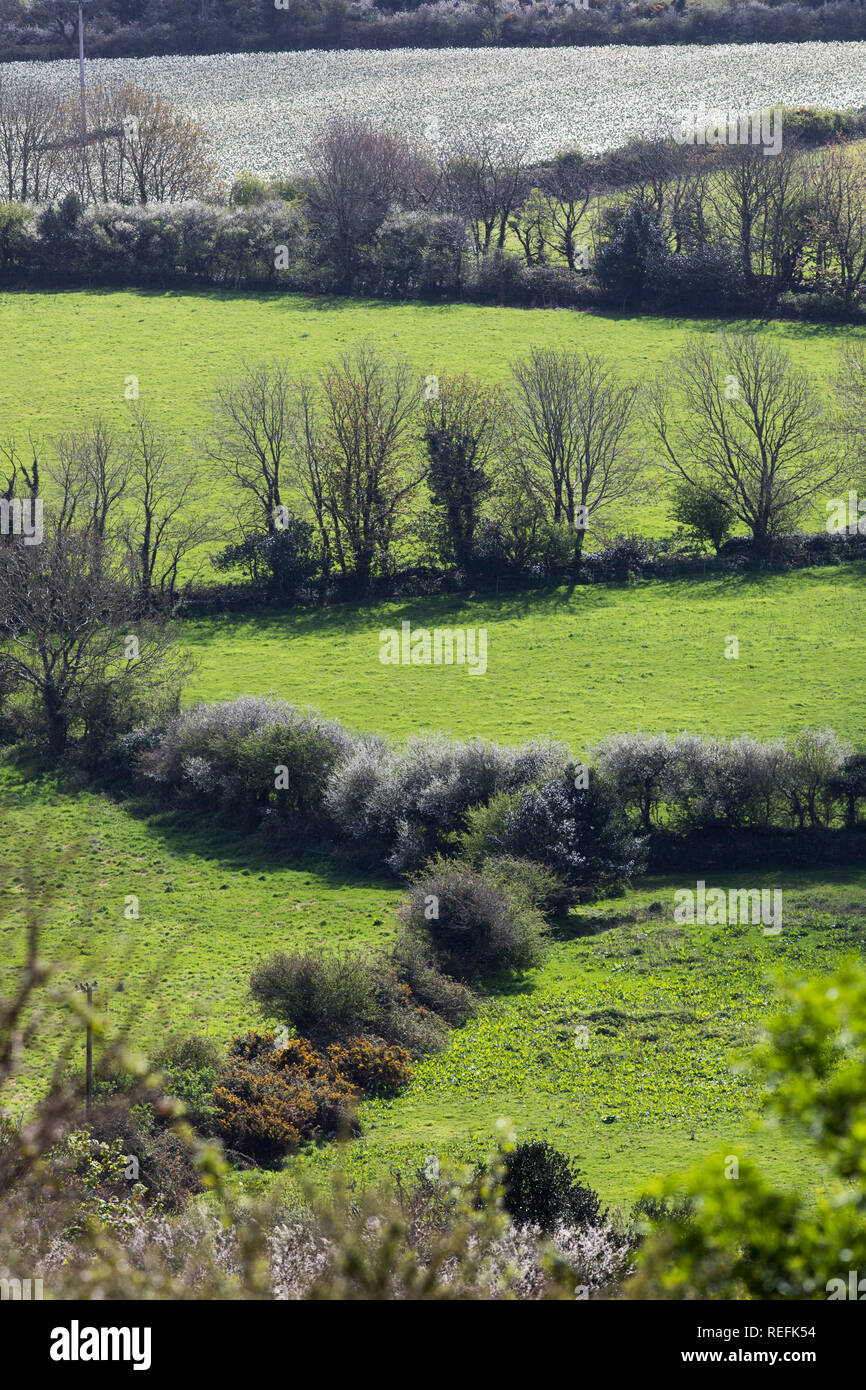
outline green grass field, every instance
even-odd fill
[[[776,972],[810,973],[829,968],[866,942],[866,870],[751,875],[749,884],[783,888],[786,924],[779,938],[765,938],[759,928],[681,928],[672,922],[674,879],[649,879],[618,899],[584,907],[557,926],[544,967],[500,991],[471,1024],[454,1032],[444,1053],[420,1061],[411,1088],[396,1100],[367,1102],[362,1110],[363,1134],[345,1157],[352,1178],[383,1177],[393,1165],[421,1165],[429,1153],[481,1154],[495,1142],[497,1119],[508,1117],[523,1137],[543,1135],[575,1156],[607,1202],[630,1202],[653,1175],[673,1172],[715,1150],[761,1161],[782,1179],[814,1190],[822,1175],[799,1135],[764,1131],[752,1125],[760,1096],[738,1067],[772,1004]],[[46,952],[62,964],[61,980],[96,975],[97,999],[112,1027],[130,1024],[131,1044],[152,1054],[168,1035],[202,1031],[223,1042],[258,1020],[245,994],[249,970],[258,959],[277,948],[357,949],[391,942],[399,885],[384,877],[361,878],[329,859],[287,864],[258,840],[176,814],[143,818],[103,797],[47,781],[24,784],[8,763],[1,771],[7,842],[40,842],[48,854],[74,849],[49,914]],[[38,1094],[44,1068],[67,1034],[54,1020],[42,1031],[10,1102],[21,1109]],[[303,1153],[291,1168],[323,1175],[339,1156],[333,1148]],[[3,974],[15,967],[16,920],[0,923]],[[129,894],[139,897],[139,919],[123,918]],[[578,1026],[587,1028],[587,1048],[574,1045]],[[714,886],[734,886],[735,876],[716,876]],[[81,1037],[72,1058],[80,1065]]]
[[[193,451],[209,425],[208,401],[218,384],[245,362],[280,357],[300,369],[316,369],[363,338],[406,354],[422,375],[468,370],[490,380],[507,380],[509,363],[536,345],[580,348],[609,355],[629,379],[646,382],[682,348],[690,333],[712,333],[733,323],[640,316],[624,313],[587,314],[561,310],[522,310],[459,304],[423,305],[277,295],[111,291],[91,291],[52,294],[0,293],[0,439],[50,438],[81,427],[96,416],[123,421],[127,378],[137,377],[142,399],[157,420],[187,436]],[[824,388],[842,346],[865,330],[850,327],[776,322],[752,326],[774,338]],[[626,531],[657,535],[674,530],[657,490],[643,506],[619,510],[612,519]],[[226,483],[216,483],[216,496],[230,520],[236,501]],[[827,518],[821,498],[813,522],[820,527]]]
[[[442,601],[189,623],[184,637],[201,662],[189,695],[216,698],[266,690],[313,704],[355,725],[401,735],[429,726],[505,740],[552,732],[578,748],[616,728],[700,728],[710,732],[771,734],[827,721],[851,737],[865,733],[858,626],[863,575],[853,567],[766,577],[532,594],[454,606]],[[753,1130],[756,1090],[732,1069],[771,1007],[774,970],[810,973],[862,948],[866,921],[866,871],[750,875],[749,884],[784,888],[787,928],[778,942],[744,930],[685,932],[671,922],[674,880],[645,881],[617,902],[582,910],[558,929],[549,961],[520,986],[496,995],[481,1017],[456,1033],[445,1053],[422,1062],[406,1095],[363,1107],[363,1135],[345,1157],[355,1179],[381,1177],[395,1164],[421,1164],[430,1152],[480,1156],[495,1139],[497,1119],[507,1115],[523,1135],[544,1135],[576,1156],[607,1202],[627,1203],[654,1174],[672,1172],[716,1150],[753,1158],[785,1180],[814,1187],[821,1175],[798,1136]],[[308,946],[329,950],[389,944],[400,886],[385,875],[363,879],[337,859],[285,863],[283,853],[226,827],[173,812],[150,818],[79,787],[23,781],[8,764],[3,784],[9,841],[78,848],[50,916],[49,950],[70,974],[96,974],[110,1020],[132,1019],[135,1046],[151,1052],[170,1031],[204,1031],[222,1041],[257,1021],[245,990],[252,964],[275,949]],[[471,678],[463,668],[385,668],[378,660],[378,630],[407,618],[414,624],[488,626],[488,674]],[[337,1156],[334,1149],[305,1154],[291,1166],[324,1177]],[[575,1024],[586,1023],[593,1041],[588,1053],[574,1052]],[[20,1081],[19,1106],[34,1097],[39,1067]],[[741,657],[726,661],[723,641],[733,629],[740,636]],[[48,1062],[58,1039],[40,1037],[35,1062]],[[12,922],[1,927],[3,957],[10,965]],[[139,919],[124,920],[129,894],[139,897]]]
[[[283,616],[227,617],[186,623],[183,638],[199,664],[189,686],[188,696],[213,700],[243,693],[276,694],[368,729],[400,735],[432,727],[462,736],[479,733],[508,742],[548,732],[566,740],[577,753],[589,740],[617,730],[689,730],[729,735],[745,732],[765,736],[829,723],[841,734],[862,740],[866,734],[866,711],[862,696],[866,665],[859,628],[866,578],[860,565],[781,574],[714,577],[625,587],[589,586],[462,602],[440,598],[382,604],[374,608],[351,605],[289,613]],[[379,632],[407,620],[415,626],[487,628],[487,674],[470,676],[466,667],[382,665]],[[726,638],[738,636],[739,657],[725,658]]]
[[[317,707],[349,724],[398,736],[430,728],[509,741],[553,733],[577,751],[609,731],[643,728],[768,736],[828,723],[851,739],[864,740],[863,566],[786,574],[710,577],[660,584],[530,592],[477,601],[433,599],[186,622],[182,638],[198,662],[186,699],[270,692]],[[573,1155],[607,1202],[629,1202],[652,1176],[676,1170],[711,1151],[757,1158],[782,1180],[814,1190],[822,1176],[797,1136],[751,1129],[759,1095],[735,1065],[772,1007],[773,972],[813,973],[864,947],[866,871],[752,874],[750,884],[784,888],[786,928],[776,941],[752,929],[683,931],[672,924],[673,881],[644,881],[617,902],[586,907],[558,926],[547,964],[518,985],[496,993],[480,1017],[453,1035],[446,1052],[421,1062],[408,1092],[392,1102],[366,1102],[361,1137],[346,1160],[360,1178],[438,1151],[481,1152],[492,1142],[497,1118],[508,1116],[522,1135],[545,1135]],[[169,1032],[205,1031],[222,1042],[257,1021],[245,992],[252,964],[278,947],[356,948],[390,943],[400,886],[386,875],[361,877],[338,857],[286,862],[285,852],[223,825],[172,813],[151,817],[72,782],[30,781],[8,759],[0,761],[0,791],[9,846],[45,842],[49,859],[64,847],[73,850],[48,917],[46,947],[69,979],[92,973],[100,979],[98,998],[113,1025],[131,1019],[134,1045],[151,1053]],[[104,293],[0,296],[0,437],[58,434],[99,413],[121,420],[125,377],[135,374],[157,417],[196,438],[206,426],[205,400],[219,380],[243,360],[280,354],[312,368],[363,336],[406,351],[421,373],[469,369],[493,378],[534,342],[586,346],[613,356],[637,379],[660,367],[692,331],[711,332],[720,325],[617,315],[315,301],[293,297]],[[465,668],[391,667],[379,663],[380,630],[408,620],[415,626],[487,628],[488,672],[470,677]],[[775,323],[764,328],[823,383],[851,330]],[[19,1110],[33,1100],[60,1036],[53,1026],[37,1035],[34,1068],[22,1075],[13,1102]],[[7,979],[16,962],[12,919],[0,922],[0,977]],[[333,1150],[307,1153],[293,1166],[325,1171],[337,1155]],[[629,520],[629,529],[650,532],[664,523],[658,507]],[[590,1047],[575,1049],[576,1026],[588,1026]],[[130,894],[139,898],[139,918],[123,916]],[[731,635],[740,641],[737,660],[724,657]]]
[[[642,380],[664,365],[690,334],[713,332],[727,324],[716,320],[672,319],[621,313],[590,314],[559,310],[525,310],[457,304],[431,305],[311,298],[300,296],[93,290],[52,294],[0,293],[0,336],[3,346],[0,386],[0,433],[55,435],[98,413],[122,419],[126,376],[138,376],[142,397],[160,420],[193,434],[207,424],[206,402],[217,383],[243,361],[281,356],[297,364],[298,369],[316,368],[363,337],[406,353],[422,374],[468,370],[490,379],[504,378],[509,362],[536,344],[578,347],[611,355],[631,379]],[[853,327],[775,322],[761,327],[822,381],[832,373],[834,351],[865,331]]]

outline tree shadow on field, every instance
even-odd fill
[[[176,857],[209,861],[223,871],[264,875],[281,871],[301,872],[314,875],[322,887],[330,889],[362,888],[392,893],[404,886],[389,874],[384,866],[350,850],[335,850],[331,842],[301,842],[280,836],[271,841],[253,827],[238,828],[217,814],[209,815],[175,807],[161,808],[153,799],[137,798],[122,802],[124,812],[147,826],[158,852],[160,842]]]
[[[350,602],[319,607],[294,608],[184,619],[184,629],[193,646],[206,647],[215,645],[227,638],[248,634],[255,639],[285,641],[287,636],[343,636],[400,627],[404,620],[414,627],[463,627],[528,619],[559,613],[568,608],[597,611],[615,605],[613,586],[560,586],[554,590],[530,590],[507,595],[448,595]]]

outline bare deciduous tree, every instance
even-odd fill
[[[176,597],[181,567],[203,543],[213,538],[215,530],[214,520],[206,511],[203,493],[191,459],[179,452],[177,442],[156,426],[144,408],[139,405],[131,408],[131,438],[128,450],[129,513],[124,526],[124,538],[132,580],[141,599],[146,600],[156,595],[162,600],[173,601]]]
[[[127,491],[129,464],[124,448],[111,424],[103,419],[97,419],[80,432],[64,434],[56,442],[56,458],[47,469],[59,499],[57,506],[57,525],[64,530],[76,529],[100,538],[107,537],[110,519]]]
[[[64,753],[73,726],[105,719],[109,709],[137,697],[156,705],[176,690],[187,664],[173,653],[173,632],[167,623],[143,622],[132,604],[130,591],[104,540],[97,535],[52,527],[39,547],[16,543],[5,547],[0,571],[0,611],[4,612],[0,649],[0,665],[20,689],[30,692],[41,712],[49,755],[56,759]],[[128,655],[127,638],[134,633],[139,647],[135,656]]]
[[[8,201],[33,202],[46,201],[60,191],[62,162],[58,157],[55,145],[62,135],[63,125],[62,103],[54,92],[43,84],[28,78],[8,77],[0,65],[0,197]]]
[[[835,145],[821,151],[811,165],[811,180],[815,205],[811,220],[814,235],[829,249],[832,265],[841,279],[846,310],[850,308],[866,275],[866,176],[859,150],[842,145]]]
[[[203,127],[194,119],[164,99],[133,84],[125,84],[110,96],[108,117],[119,129],[120,157],[130,171],[136,198],[142,205],[152,202],[172,202],[205,197],[214,189],[216,167],[209,157],[209,141]]]
[[[737,247],[743,275],[751,291],[769,301],[793,282],[805,248],[807,229],[806,211],[809,205],[809,193],[803,164],[795,149],[787,147],[774,156],[767,157],[760,146],[740,145],[728,148],[720,167],[710,185],[710,200],[721,233]]]
[[[757,334],[721,334],[716,342],[693,337],[669,369],[646,390],[647,423],[660,446],[669,468],[692,484],[711,489],[749,529],[759,547],[795,522],[811,500],[839,479],[842,460],[822,398],[806,372],[794,366],[786,354]]]
[[[213,405],[215,427],[204,447],[207,456],[241,486],[252,502],[253,524],[264,526],[271,535],[278,526],[278,508],[286,502],[299,406],[294,378],[286,364],[274,361],[245,365],[238,375],[219,388]]]
[[[597,355],[561,350],[534,348],[529,357],[512,365],[516,390],[510,416],[515,447],[514,463],[529,489],[542,499],[553,521],[576,527],[576,550],[580,550],[586,524],[616,502],[628,497],[635,501],[643,464],[636,444],[634,415],[637,385],[621,382],[613,368]]]
[[[443,210],[453,212],[465,218],[472,228],[476,249],[480,253],[488,252],[494,240],[500,249],[504,247],[509,220],[529,192],[527,172],[528,145],[481,128],[464,132],[442,155],[442,180],[439,197]]]
[[[342,288],[351,289],[360,246],[375,234],[394,205],[412,203],[411,191],[422,177],[421,164],[426,163],[405,138],[389,131],[377,129],[361,117],[334,116],[317,134],[306,153],[310,179],[307,196],[310,217],[326,247],[330,248],[341,275]]]
[[[544,214],[545,241],[552,252],[565,259],[569,269],[576,270],[579,228],[587,213],[593,190],[586,161],[578,152],[566,152],[555,159],[544,175],[542,190]]]
[[[862,491],[866,494],[866,351],[861,343],[855,342],[847,346],[841,353],[833,385],[839,406],[836,422],[838,437],[848,460],[849,481],[857,483]]]
[[[420,389],[408,361],[402,358],[386,360],[370,344],[363,344],[350,354],[345,354],[320,374],[323,399],[321,442],[322,471],[335,551],[343,574],[353,573],[361,589],[367,587],[375,560],[384,560],[397,536],[410,498],[422,481],[424,471],[413,427]]]

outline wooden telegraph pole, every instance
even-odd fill
[[[98,987],[98,980],[80,982],[75,986],[76,990],[86,993],[89,1013],[86,1024],[86,1116],[90,1115],[92,1107],[92,1020],[90,1014],[92,1007],[93,991]]]

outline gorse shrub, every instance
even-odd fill
[[[318,1108],[311,1088],[300,1083],[297,1078],[261,1064],[237,1062],[227,1069],[214,1092],[214,1099],[218,1114],[218,1129],[229,1147],[256,1162],[271,1163],[283,1157],[316,1131]]]
[[[522,894],[515,897],[466,863],[436,859],[413,880],[410,893],[398,911],[405,933],[425,945],[442,971],[459,979],[473,979],[490,972],[526,970],[543,960],[546,924],[540,912]]]
[[[377,1043],[368,1038],[355,1038],[343,1044],[331,1044],[327,1050],[328,1062],[336,1074],[343,1076],[351,1083],[367,1094],[386,1096],[395,1094],[407,1086],[412,1076],[411,1058],[405,1048]]]
[[[271,1163],[283,1157],[305,1140],[317,1137],[328,1138],[357,1131],[353,1108],[361,1094],[394,1095],[412,1080],[411,1060],[405,1049],[380,1043],[365,1037],[350,1038],[344,1043],[332,1044],[322,1053],[306,1038],[298,1037],[284,1040],[274,1031],[250,1031],[233,1039],[229,1046],[229,1064],[214,1092],[219,1130],[230,1145],[256,1161]]]

